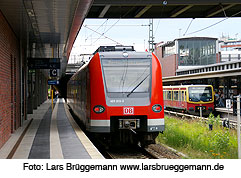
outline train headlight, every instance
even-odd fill
[[[152,106],[152,109],[153,111],[158,113],[162,111],[162,109],[161,105],[157,104],[156,104]]]
[[[127,52],[123,52],[123,57],[127,58],[128,57],[128,53]]]
[[[103,113],[105,110],[104,106],[98,105],[96,105],[93,109],[94,112],[98,114],[101,113]]]

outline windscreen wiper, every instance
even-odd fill
[[[133,93],[136,89],[137,88],[143,83],[150,74],[148,74],[145,78],[136,85],[127,95],[128,98],[129,96],[129,95]]]

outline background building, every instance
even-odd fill
[[[230,61],[240,60],[241,56],[241,40],[237,40],[237,38],[233,38],[223,37],[219,40],[220,57],[221,62],[225,62]]]
[[[155,51],[162,65],[163,77],[163,84],[167,86],[168,85],[202,84],[208,84],[213,85],[214,89],[222,95],[224,105],[226,99],[232,98],[240,93],[241,93],[241,62],[240,57],[241,53],[240,49],[241,45],[240,41],[236,40],[219,40],[215,38],[199,37],[192,37],[190,38],[184,38],[176,39],[172,42],[162,43],[157,44]]]
[[[156,45],[155,53],[156,53],[162,65],[163,69],[163,76],[166,77],[171,76],[175,76],[177,71],[178,72],[187,69],[196,68],[194,67],[201,66],[205,66],[211,64],[219,63],[220,62],[218,48],[218,42],[217,38],[199,37],[192,37],[188,38],[182,38],[176,39],[173,41],[165,43],[160,43]]]

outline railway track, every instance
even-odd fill
[[[106,151],[106,158],[109,159],[179,159],[183,157],[183,155],[179,154],[167,147],[157,144],[152,144],[147,147],[143,148],[139,146],[133,147],[127,147],[123,149],[119,149],[111,150]]]
[[[208,118],[197,116],[183,113],[179,112],[170,111],[166,110],[164,110],[165,114],[166,114],[177,117],[191,119],[197,119],[205,121],[208,121]],[[229,120],[229,127],[232,128],[237,129],[237,121],[231,120]],[[224,120],[227,120],[227,118],[219,118],[221,119],[220,121],[222,124]]]
[[[183,157],[187,157],[188,156],[181,154],[183,153],[176,153],[178,152],[169,147],[158,144],[152,144],[147,147],[144,148],[139,145],[128,147],[129,146],[113,149],[109,149],[105,143],[95,139],[91,134],[85,132],[85,133],[93,143],[96,147],[102,154],[105,158],[110,159],[179,159]],[[84,130],[83,126],[82,125],[74,114],[70,111],[73,117],[79,126]]]
[[[106,151],[106,152],[108,156],[108,157],[105,158],[114,159],[157,159],[156,157],[143,149],[141,148],[127,147],[123,149],[120,149],[110,150]]]

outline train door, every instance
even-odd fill
[[[181,98],[181,107],[185,109],[186,109],[186,91],[185,90],[181,90],[180,92]]]
[[[178,93],[178,106],[179,108],[183,108],[182,105],[182,97],[181,93],[182,95],[181,90],[179,90]]]
[[[188,102],[187,97],[187,89],[186,89],[183,94],[184,96],[183,95],[184,99],[184,109],[185,107],[187,111],[187,100]]]
[[[167,92],[167,99],[166,106],[172,106],[172,92],[173,91],[169,90]]]
[[[164,89],[163,91],[163,97],[164,105],[164,109],[166,109],[166,105],[167,95],[166,97],[167,93]]]
[[[178,90],[174,90],[173,93],[173,106],[176,108],[178,108]]]

